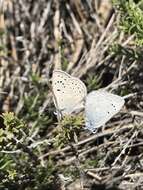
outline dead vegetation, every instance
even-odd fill
[[[5,112],[14,112],[18,118],[22,119],[26,124],[28,129],[22,128],[23,137],[20,136],[20,142],[16,141],[12,147],[10,143],[3,148],[3,141],[0,147],[1,151],[1,160],[6,154],[13,156],[9,158],[13,160],[23,168],[23,171],[16,166],[10,170],[13,174],[16,169],[16,174],[12,179],[12,184],[8,175],[1,176],[1,189],[9,188],[10,189],[62,189],[75,190],[81,189],[81,182],[85,189],[118,189],[139,190],[143,189],[143,101],[142,97],[143,85],[143,66],[142,62],[143,58],[142,53],[141,39],[139,38],[137,29],[128,31],[124,30],[126,25],[120,25],[123,16],[118,7],[114,7],[110,1],[106,0],[97,1],[89,0],[82,1],[66,0],[44,0],[38,1],[28,0],[8,0],[1,1],[0,30],[0,108],[1,114]],[[55,109],[51,98],[50,81],[53,69],[58,69],[64,70],[74,76],[81,78],[87,86],[88,91],[102,87],[110,87],[110,90],[123,96],[130,94],[122,111],[113,118],[106,126],[105,130],[100,129],[98,133],[93,135],[86,131],[81,127],[77,134],[77,141],[71,144],[56,142],[57,138],[57,120],[54,114]],[[142,1],[135,2],[130,0],[133,6],[138,6]],[[22,157],[25,152],[31,157],[29,158]],[[34,155],[36,155],[36,163],[31,161]],[[27,173],[28,167],[36,167],[33,169]],[[8,172],[1,167],[2,173]],[[3,127],[2,119],[0,125]],[[42,169],[46,168],[47,173]],[[27,168],[22,163],[27,164]],[[30,172],[35,175],[31,176]],[[21,158],[21,162],[17,160]],[[2,180],[5,179],[6,183]]]

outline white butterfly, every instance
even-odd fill
[[[124,98],[102,90],[93,91],[91,92],[87,95],[87,91],[86,87],[83,82],[79,79],[71,76],[65,72],[60,70],[57,70],[53,72],[52,85],[53,92],[56,100],[55,104],[57,108],[61,111],[63,115],[70,114],[75,111],[81,108],[85,107],[85,112],[86,128],[93,132],[98,128],[103,125],[108,121],[116,114],[118,113],[124,104]],[[84,102],[85,100],[85,104],[84,106]]]
[[[70,114],[75,111],[80,109],[84,107],[84,101],[87,94],[87,92],[86,87],[82,81],[77,78],[71,76],[65,72],[60,70],[55,70],[53,73],[52,82],[52,86],[53,92],[55,96],[56,102],[54,102],[58,110],[59,109],[63,115]]]

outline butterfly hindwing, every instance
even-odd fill
[[[86,128],[92,131],[92,132],[98,128],[99,127],[103,125],[109,120],[116,114],[118,113],[124,104],[124,99],[121,97],[117,95],[101,90],[96,90],[98,91],[93,91],[87,95],[85,108],[86,122]]]

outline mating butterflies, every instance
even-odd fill
[[[72,113],[75,111],[85,107],[85,112],[86,128],[93,132],[98,128],[103,125],[109,120],[116,114],[118,113],[124,104],[124,98],[102,90],[93,91],[91,92],[87,95],[87,91],[86,87],[83,82],[79,79],[71,76],[65,72],[60,70],[57,70],[53,72],[52,83],[52,87],[55,98],[54,102],[57,109],[58,110],[60,110],[63,115],[67,115]]]

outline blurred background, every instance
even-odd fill
[[[142,140],[143,136],[143,100],[142,96],[143,86],[143,51],[142,47],[143,43],[143,0],[112,0],[43,0],[38,1],[30,0],[0,0],[0,113],[2,116],[0,120],[0,172],[0,188],[3,189],[62,189],[75,190],[81,189],[81,181],[85,182],[84,189],[142,189],[143,185],[143,144]],[[111,85],[110,90],[115,93],[122,96],[131,95],[126,101],[125,105],[121,112],[114,117],[107,125],[107,130],[99,132],[99,135],[92,135],[88,132],[83,130],[83,120],[79,117],[72,119],[68,118],[62,125],[80,125],[80,129],[77,134],[78,138],[78,143],[74,143],[78,157],[65,140],[61,131],[58,134],[56,128],[58,124],[54,113],[55,109],[52,99],[52,94],[50,88],[50,80],[54,69],[61,69],[74,76],[79,78],[86,84],[88,92]],[[75,164],[76,159],[81,159],[78,168]],[[81,176],[81,171],[84,171],[84,176]]]

